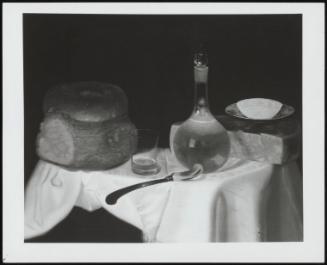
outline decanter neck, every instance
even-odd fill
[[[194,112],[200,112],[209,111],[208,92],[208,59],[206,53],[202,52],[200,52],[195,54],[194,59]]]

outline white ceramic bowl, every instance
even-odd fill
[[[281,109],[283,105],[281,102],[275,100],[263,98],[249,98],[251,99],[246,99],[238,101],[236,104],[241,113],[245,116],[251,119],[263,120],[264,119],[272,119]]]

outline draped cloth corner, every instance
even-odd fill
[[[24,221],[25,226],[24,235],[25,239],[27,239],[41,235],[47,232],[64,219],[70,212],[74,206],[79,196],[81,189],[81,175],[65,170],[65,174],[61,174],[62,169],[58,166],[40,160],[37,164],[30,180],[25,190],[25,197],[24,208],[25,212]]]

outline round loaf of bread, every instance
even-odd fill
[[[37,137],[37,154],[44,160],[70,168],[88,170],[99,170],[108,169],[127,161],[136,148],[136,129],[133,123],[128,119],[128,105],[127,98],[122,89],[115,85],[96,82],[81,82],[57,86],[49,90],[44,99],[44,106],[45,117],[40,127],[40,131]]]

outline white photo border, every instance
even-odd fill
[[[3,3],[3,10],[3,262],[222,262],[324,262],[324,134],[324,33],[324,3],[118,3]],[[146,244],[132,243],[117,244],[109,243],[24,243],[24,146],[23,45],[22,17],[24,13],[136,14],[279,14],[302,14],[303,22],[303,158],[304,242],[288,243],[181,243],[177,244],[155,243]]]

